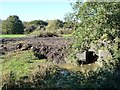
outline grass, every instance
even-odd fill
[[[84,72],[83,74],[77,71],[77,73],[75,70],[73,71],[69,68],[75,68],[72,66],[71,65],[67,66],[62,64],[59,69],[58,67],[53,68],[49,68],[49,71],[46,71],[46,67],[48,68],[50,64],[51,63],[45,60],[37,60],[37,58],[36,58],[31,50],[27,51],[23,51],[11,52],[7,54],[4,56],[2,56],[0,64],[0,69],[2,70],[3,80],[7,78],[5,77],[12,71],[14,74],[15,72],[15,77],[14,76],[13,79],[15,78],[15,79],[16,81],[20,79],[22,77],[23,79],[23,77],[35,74],[34,81],[35,79],[35,83],[33,82],[29,85],[31,86],[40,88],[42,87],[46,87],[46,86],[50,88],[51,87],[59,87],[61,86],[67,88],[97,88],[95,89],[102,87],[104,88],[109,87],[115,87],[120,88],[119,85],[120,80],[119,75],[120,73],[118,72],[113,74],[112,71],[113,73],[112,69],[107,66],[101,68],[104,68],[102,69],[98,69],[98,71],[96,72],[87,72],[89,73]],[[27,83],[22,83],[19,85],[23,85],[22,88],[29,87]],[[39,67],[38,69],[38,65],[41,66],[45,65],[43,66],[45,67]],[[90,68],[94,67],[95,66],[91,65]],[[27,82],[25,78],[24,82]],[[116,76],[118,73],[118,77]],[[76,67],[75,67],[76,70],[77,69]],[[38,71],[37,72],[37,73],[34,72]],[[63,73],[64,71],[65,73],[65,74]],[[52,65],[54,65],[53,63]],[[10,85],[9,83],[8,85]],[[4,88],[3,90],[5,90]],[[36,90],[35,88],[34,90]],[[84,66],[83,67],[84,69]],[[47,73],[49,74],[46,74]],[[84,74],[86,75],[83,75]],[[11,81],[11,78],[10,79]],[[116,81],[117,80],[119,81]]]
[[[6,55],[5,55],[3,59],[5,59],[0,63],[0,67],[2,67],[3,72],[2,70],[4,76],[11,72],[11,71],[14,72],[17,78],[18,79],[23,76],[29,75],[34,69],[37,65],[41,63],[45,63],[47,61],[45,60],[36,60],[38,59],[34,56],[32,51],[20,51],[18,52],[13,52],[9,53]]]
[[[14,72],[18,80],[21,76],[22,77],[28,75],[35,71],[37,66],[39,65],[44,66],[48,65],[46,66],[49,67],[49,65],[53,65],[53,66],[57,64],[52,64],[54,63],[48,61],[44,59],[43,60],[39,60],[36,58],[31,50],[27,50],[29,51],[22,51],[14,52],[10,52],[4,56],[3,55],[1,61],[0,65],[0,69],[3,73],[4,77],[7,73],[8,75],[11,71]],[[91,70],[88,68],[94,67],[93,69],[98,67],[94,66],[96,65],[91,65],[88,67],[86,66],[82,66],[84,67],[82,68],[81,68],[78,66],[74,66],[70,64],[61,64],[63,65],[58,65],[59,67],[70,70],[77,71],[85,70],[86,68],[87,67],[88,70]]]
[[[66,37],[71,37],[73,35],[71,34],[62,34],[63,37],[68,38]]]
[[[0,34],[0,38],[17,38],[26,37],[26,35],[22,34]]]
[[[26,37],[28,35],[22,34],[0,34],[0,38],[19,38]],[[69,34],[62,34],[62,37],[67,38],[71,37],[73,35]],[[35,33],[38,34],[40,33]],[[44,34],[46,33],[42,33]],[[43,35],[43,36],[44,36],[45,35]]]

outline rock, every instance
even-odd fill
[[[98,55],[96,55],[94,51],[85,51],[82,53],[77,53],[76,56],[78,65],[82,64],[86,64],[93,63],[96,61],[97,61],[98,57]]]
[[[77,60],[84,61],[86,60],[86,51],[82,52],[84,53],[78,52],[76,55]]]
[[[98,61],[101,61],[109,57],[113,57],[112,56],[109,51],[105,50],[99,50],[98,53],[98,57],[99,55]]]

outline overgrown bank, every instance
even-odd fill
[[[89,72],[85,72],[78,70],[71,69],[71,70],[58,66],[60,65],[54,64],[43,59],[44,60],[38,60],[31,51],[20,51],[22,52],[13,53],[9,53],[7,56],[3,57],[4,60],[0,65],[3,65],[3,85],[2,90],[11,90],[24,89],[32,89],[36,90],[40,88],[43,89],[50,88],[66,88],[70,89],[87,88],[97,89],[98,88],[120,88],[119,86],[120,80],[119,76],[120,74],[119,69],[119,64],[111,62],[111,64],[107,62],[104,62],[102,67],[97,68],[97,70],[93,71],[92,72],[92,68]],[[19,60],[19,64],[18,62]],[[118,66],[116,66],[117,64]]]

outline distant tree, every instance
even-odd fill
[[[14,15],[13,16],[9,16],[6,20],[3,20],[2,25],[2,33],[7,34],[22,34],[24,30],[23,31],[24,28],[22,22],[19,18],[18,16]]]
[[[35,30],[41,30],[45,29],[45,27],[49,24],[45,21],[41,20],[32,20],[34,21],[27,22],[23,22],[25,28],[24,29],[24,33],[28,34],[29,33],[33,32]]]
[[[29,34],[29,33],[34,31],[36,28],[34,25],[30,25],[32,26],[27,26],[24,28],[24,32],[25,34]]]
[[[26,23],[29,25],[36,25],[39,26],[37,25],[41,26],[39,25],[43,26],[47,26],[48,24],[48,23],[42,20],[34,20]]]
[[[64,28],[69,28],[73,29],[75,25],[76,21],[77,22],[75,18],[74,19],[74,14],[72,13],[67,13],[64,18],[65,22],[64,23]]]
[[[63,28],[64,23],[60,20],[56,19],[57,20],[49,20],[48,22],[48,26],[45,28],[48,30],[56,30],[60,28]]]

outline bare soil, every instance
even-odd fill
[[[0,45],[0,54],[6,54],[8,52],[15,51],[19,51],[19,50],[21,51],[28,50],[32,49],[34,53],[35,56],[39,58],[37,59],[44,59],[44,58],[48,60],[52,61],[56,63],[65,63],[64,56],[65,58],[67,54],[67,50],[66,50],[70,45],[72,42],[72,40],[70,39],[65,39],[62,37],[43,37],[31,38],[33,37],[29,38],[4,38],[0,39],[1,44]]]

